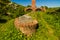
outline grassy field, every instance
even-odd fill
[[[21,31],[17,30],[16,29],[14,25],[14,19],[11,20],[4,24],[0,24],[0,40],[60,40],[60,16],[51,14],[44,12],[32,12],[28,15],[33,16],[31,17],[38,20],[38,22],[39,26],[36,33],[34,33],[32,37],[27,37],[23,35],[25,34],[21,33]]]

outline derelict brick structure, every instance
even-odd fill
[[[32,7],[31,7],[34,12],[36,9],[36,3],[35,5],[36,1],[37,0],[32,0]]]
[[[27,15],[22,15],[24,16],[21,16],[15,19],[14,23],[15,27],[23,33],[28,36],[30,36],[34,33],[36,32],[36,28],[38,27],[38,21],[36,19],[32,19],[32,17]]]
[[[31,7],[29,7],[25,8],[25,11],[30,11],[28,10],[35,11],[46,11],[45,7],[43,8],[37,8],[36,5],[36,0],[32,0],[32,4]]]

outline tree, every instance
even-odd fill
[[[27,5],[27,7],[31,7],[31,5]]]
[[[49,8],[47,6],[43,6],[47,9]]]

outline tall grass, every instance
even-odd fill
[[[22,33],[20,32],[22,31],[16,30],[16,29],[14,25],[14,19],[11,20],[5,24],[1,26],[0,31],[0,40],[59,40],[60,38],[59,39],[60,35],[60,25],[58,24],[60,24],[59,20],[60,20],[58,17],[56,20],[56,16],[49,14],[48,14],[44,12],[32,12],[29,14],[33,19],[37,19],[38,20],[38,24],[39,26],[36,33],[34,33],[32,37],[27,37]],[[57,19],[58,19],[58,20],[57,21]]]

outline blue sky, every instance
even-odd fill
[[[54,7],[60,7],[60,0],[36,0],[36,6],[38,7],[43,6]],[[11,0],[11,1],[24,6],[31,5],[31,0]]]

